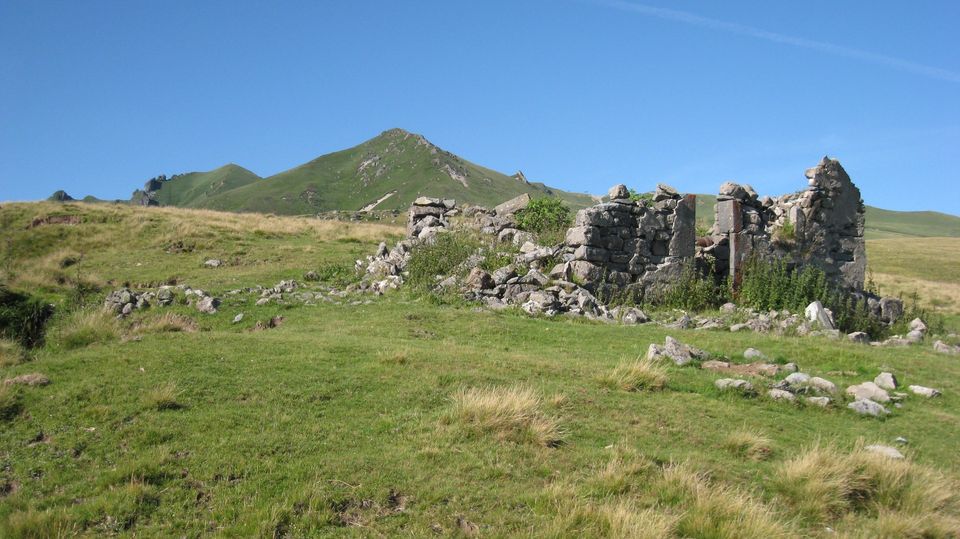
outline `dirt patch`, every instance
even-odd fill
[[[4,380],[3,385],[11,385],[42,386],[48,385],[50,383],[50,379],[41,373],[29,373]]]
[[[54,216],[35,217],[26,228],[29,229],[47,225],[74,225],[81,224],[83,221],[82,217],[73,215],[54,215]]]
[[[274,316],[268,321],[257,321],[253,328],[250,329],[250,331],[261,331],[276,328],[282,325],[284,318],[283,316]]]
[[[332,508],[335,512],[337,521],[341,526],[360,527],[366,527],[372,520],[404,512],[411,498],[391,488],[383,504],[371,499],[356,500],[352,499],[341,500],[333,503]]]

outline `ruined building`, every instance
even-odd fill
[[[825,157],[817,166],[806,171],[807,189],[779,197],[759,197],[752,187],[729,182],[722,184],[716,207],[716,220],[708,237],[696,238],[696,195],[681,195],[671,187],[660,183],[650,198],[633,199],[624,185],[613,186],[604,202],[577,212],[573,227],[568,230],[562,245],[537,246],[532,235],[517,229],[514,215],[530,202],[528,194],[506,202],[491,210],[473,207],[464,208],[460,223],[521,247],[516,263],[542,272],[555,280],[575,283],[593,293],[613,288],[629,289],[641,295],[659,285],[678,281],[685,268],[709,269],[718,278],[730,277],[736,283],[747,260],[754,255],[763,260],[783,260],[791,267],[814,265],[821,267],[831,281],[855,292],[863,289],[865,275],[864,208],[860,192],[837,161]],[[420,197],[410,209],[408,232],[411,240],[427,240],[462,214],[453,201]],[[399,261],[406,249],[391,258]]]
[[[825,157],[818,165],[805,171],[809,185],[805,190],[775,198],[767,197],[759,198],[751,187],[729,182],[722,184],[716,207],[716,221],[702,254],[715,258],[715,270],[737,280],[744,262],[753,254],[768,259],[782,259],[792,266],[812,264],[822,268],[830,280],[851,290],[861,290],[864,284],[866,265],[864,234],[864,207],[860,193],[838,161]]]

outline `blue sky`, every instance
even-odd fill
[[[851,1],[755,2],[589,0],[277,2],[207,1],[65,2],[5,0],[0,3],[0,200],[43,198],[62,187],[75,196],[125,198],[152,175],[211,169],[233,161],[265,177],[398,126],[424,135],[434,143],[479,164],[570,190],[600,193],[619,181],[643,191],[665,181],[686,192],[714,193],[726,179],[752,184],[763,194],[782,194],[804,186],[803,171],[825,154],[839,158],[872,206],[960,213],[960,40],[956,32],[960,3]]]

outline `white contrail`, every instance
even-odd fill
[[[639,14],[727,32],[794,46],[883,65],[922,75],[952,82],[960,82],[960,73],[885,55],[865,51],[829,43],[790,36],[743,25],[705,17],[688,12],[656,7],[620,0],[592,0],[595,4]]]

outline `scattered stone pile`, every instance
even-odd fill
[[[156,291],[137,292],[127,288],[123,288],[110,292],[106,297],[104,303],[105,309],[116,314],[120,317],[124,317],[136,310],[148,308],[153,301],[159,306],[170,306],[175,302],[177,289],[182,291],[188,305],[193,305],[198,311],[208,314],[216,313],[221,300],[200,289],[193,289],[189,286],[181,285],[176,287],[172,286],[162,286]]]
[[[110,292],[106,297],[104,303],[104,308],[120,316],[127,316],[135,310],[143,309],[150,306],[149,300],[151,293],[138,293],[133,291],[128,288],[123,288]]]
[[[773,377],[785,372],[790,373],[782,379],[767,385],[766,397],[778,401],[795,401],[802,397],[807,405],[826,407],[843,398],[836,384],[824,378],[799,371],[795,364],[776,365],[759,363],[743,364],[734,364],[728,361],[711,360],[700,363],[700,369],[754,376],[754,381],[741,378],[721,378],[714,381],[715,387],[722,391],[733,391],[749,395],[756,395],[755,381],[757,377]],[[895,375],[888,372],[881,372],[875,379],[847,387],[843,394],[852,401],[847,404],[847,408],[859,414],[880,417],[890,413],[886,406],[892,403],[896,407],[900,407],[909,394],[895,391],[901,386]],[[915,395],[927,398],[940,396],[940,390],[918,385],[910,385],[908,390]],[[744,355],[748,358],[756,358],[758,352],[749,350]],[[657,345],[651,345],[652,351]]]

